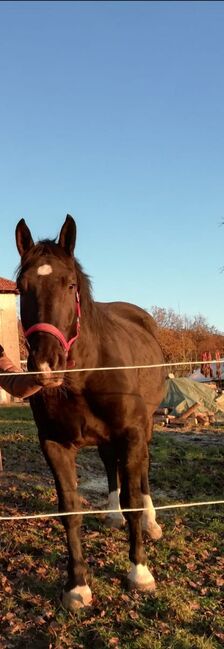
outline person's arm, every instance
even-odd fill
[[[15,372],[17,373],[21,371],[17,367],[13,365],[12,361],[8,358],[4,351],[3,347],[0,344],[0,374],[4,372],[4,376],[0,376],[0,386],[6,391],[13,396],[21,398],[26,398],[38,392],[42,388],[37,383],[34,375],[29,375],[24,372],[24,375],[14,376],[7,376],[7,373],[11,372]]]

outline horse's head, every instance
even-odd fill
[[[29,344],[28,370],[44,372],[39,377],[43,386],[49,387],[62,384],[63,374],[55,374],[51,372],[66,369],[68,351],[78,332],[77,328],[79,317],[79,310],[77,278],[73,253],[76,239],[76,226],[72,217],[68,215],[63,225],[57,242],[48,240],[44,240],[35,244],[32,238],[31,233],[24,220],[20,220],[16,228],[16,241],[18,250],[21,257],[21,263],[17,278],[17,285],[21,296],[20,300],[21,318],[25,334]]]

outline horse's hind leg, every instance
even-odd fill
[[[143,497],[141,491],[142,464],[147,453],[144,433],[133,427],[126,430],[123,437],[119,441],[119,453],[122,475],[120,501],[123,509],[141,509],[143,506]],[[129,556],[131,563],[131,569],[128,575],[128,581],[130,586],[144,590],[155,590],[155,582],[153,577],[146,565],[146,558],[143,545],[142,532],[142,511],[130,511],[125,513],[125,517],[128,521],[130,540],[130,549]]]
[[[142,529],[150,536],[152,540],[159,540],[162,535],[162,530],[160,526],[156,521],[156,514],[150,494],[148,472],[149,474],[149,456],[148,447],[146,443],[145,450],[145,455],[143,459],[142,466],[141,485],[141,489],[143,497],[143,507],[148,509],[143,511],[142,518]]]
[[[83,558],[80,537],[81,515],[60,517],[66,532],[69,557],[68,564],[68,577],[67,582],[63,591],[62,602],[65,607],[72,612],[86,605],[90,604],[92,597],[91,591],[87,583],[86,576],[86,567]],[[41,446],[46,459],[53,473],[59,502],[59,512],[71,512],[80,510],[80,503],[76,488],[75,455],[75,449],[71,447],[67,449],[57,442],[46,440],[41,440]]]
[[[107,476],[108,486],[108,514],[106,515],[105,522],[106,526],[110,527],[119,528],[125,526],[125,519],[121,512],[110,512],[110,510],[120,510],[120,501],[119,497],[120,493],[120,485],[118,467],[117,455],[113,445],[109,443],[103,443],[98,447],[98,451],[101,459],[105,467],[106,472]]]

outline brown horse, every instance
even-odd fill
[[[29,399],[38,429],[41,448],[54,476],[59,503],[59,511],[80,511],[75,469],[75,462],[78,449],[88,445],[96,445],[106,468],[109,487],[109,509],[117,508],[117,468],[120,476],[120,504],[123,509],[145,508],[145,512],[125,512],[129,527],[131,564],[127,579],[131,586],[152,591],[155,587],[154,578],[147,567],[142,538],[142,529],[146,529],[153,538],[161,537],[161,529],[155,519],[155,511],[149,494],[148,473],[149,462],[147,441],[151,438],[153,413],[161,401],[164,387],[164,371],[162,367],[147,369],[112,369],[117,367],[163,363],[163,356],[157,340],[155,323],[149,314],[139,307],[124,302],[106,303],[95,302],[92,297],[90,281],[74,256],[76,226],[72,217],[68,215],[61,229],[58,241],[44,240],[34,244],[30,231],[23,219],[19,221],[16,230],[17,248],[22,258],[16,282],[21,295],[21,319],[29,345],[28,369],[40,372],[39,378],[44,389]],[[69,556],[68,565],[68,579],[63,592],[62,600],[65,607],[72,611],[91,602],[91,591],[87,583],[87,577],[80,539],[81,515],[61,517],[66,532]],[[74,366],[84,371],[66,373],[66,368]],[[94,368],[113,368],[109,370],[94,371]]]

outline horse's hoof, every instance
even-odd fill
[[[162,528],[158,525],[156,521],[154,523],[150,523],[143,517],[142,525],[142,529],[152,540],[156,541],[160,539],[162,537],[163,533]]]
[[[152,575],[148,569],[146,565],[139,564],[137,565],[131,563],[132,567],[128,575],[128,589],[137,589],[143,591],[149,591],[153,593],[156,587],[155,581]]]
[[[74,613],[78,609],[82,608],[91,604],[92,598],[92,594],[90,589],[88,585],[78,586],[69,591],[63,591],[62,598],[62,603],[64,607],[68,610]]]
[[[105,526],[109,528],[113,528],[120,529],[124,527],[126,522],[124,516],[121,514],[110,514],[108,513],[105,518],[104,521]]]

